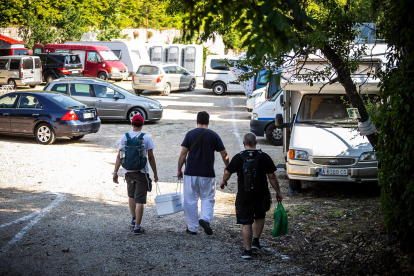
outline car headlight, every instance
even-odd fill
[[[148,103],[149,107],[152,109],[160,109],[163,107],[159,104],[153,103]]]
[[[360,155],[362,156],[359,157],[359,161],[362,162],[376,161],[376,157],[375,152],[366,152]]]
[[[119,69],[117,68],[113,68],[113,67],[109,70],[113,73],[116,73],[114,72],[118,73],[119,71]]]
[[[296,150],[290,149],[289,152],[289,159],[302,160],[309,160],[309,156],[307,152],[302,150]]]
[[[254,113],[252,115],[252,120],[257,120],[258,118],[258,114]]]

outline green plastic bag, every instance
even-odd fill
[[[277,207],[274,212],[274,227],[272,233],[273,236],[276,237],[284,235],[288,232],[288,222],[287,215],[283,206],[281,202],[279,202]]]

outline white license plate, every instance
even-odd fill
[[[83,113],[83,116],[86,120],[88,118],[92,118],[93,117],[93,113]]]
[[[334,175],[347,176],[348,174],[348,170],[346,169],[340,169],[324,168],[320,168],[319,170],[319,174],[324,175]]]
[[[149,83],[152,81],[148,80],[140,80],[140,83]]]
[[[77,70],[73,70],[72,73],[79,73],[79,71]]]

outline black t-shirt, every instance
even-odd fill
[[[270,192],[268,186],[267,174],[270,174],[276,171],[276,167],[273,161],[269,155],[263,152],[262,151],[259,161],[258,169],[259,179],[259,185],[258,189],[255,188],[254,190],[247,192],[244,189],[243,161],[243,159],[240,153],[235,155],[230,162],[226,169],[230,174],[237,173],[238,181],[238,192],[236,198],[236,205],[243,204],[249,202],[258,201],[262,201],[266,196],[270,195]],[[255,154],[257,154],[258,150],[255,150]]]
[[[203,135],[197,142],[191,150],[187,158],[187,162],[184,174],[190,176],[215,177],[214,166],[214,157],[215,151],[220,152],[226,149],[225,148],[219,135],[213,131],[208,129]],[[187,133],[181,146],[185,147],[189,150],[194,143],[205,130],[204,128],[197,128],[192,130]]]

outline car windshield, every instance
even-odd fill
[[[80,59],[78,55],[69,55],[71,56],[66,56],[65,63],[68,64],[77,64],[81,63]]]
[[[100,54],[103,59],[103,60],[108,61],[119,61],[119,58],[110,50],[108,51],[99,51]]]
[[[88,107],[75,99],[68,96],[62,95],[52,95],[47,98],[49,99],[60,106],[64,108],[83,108]]]
[[[348,124],[352,121],[347,112],[347,108],[349,108],[349,101],[347,95],[321,95],[305,95],[300,105],[296,122],[298,123],[317,124],[325,123],[332,124],[339,124],[343,123]]]

